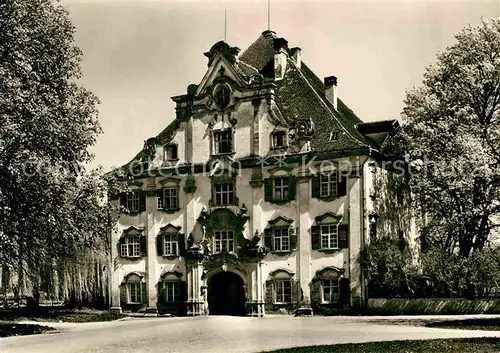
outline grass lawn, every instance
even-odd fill
[[[50,327],[38,325],[28,324],[20,324],[13,322],[0,322],[0,337],[17,336],[24,335],[39,334],[47,332],[54,331],[54,329]]]
[[[0,320],[11,321],[22,321],[61,322],[85,322],[108,321],[116,320],[125,317],[125,315],[115,313],[111,314],[110,311],[86,309],[69,309],[62,307],[39,307],[36,311],[32,310],[28,310],[25,308],[19,308],[6,311],[0,311]]]
[[[478,318],[476,319],[452,320],[439,321],[435,322],[430,322],[425,324],[426,327],[447,328],[459,329],[478,330],[485,330],[500,331],[500,318]]]
[[[400,353],[495,353],[500,352],[500,338],[486,338],[443,339],[433,340],[411,341],[400,341],[378,342],[355,344],[345,344],[318,346],[300,347],[270,351],[266,353],[363,353],[395,352]]]

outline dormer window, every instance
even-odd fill
[[[178,159],[178,150],[177,145],[175,145],[171,144],[173,145],[168,145],[164,147],[164,159],[167,161],[173,161]]]
[[[223,130],[215,131],[213,132],[214,140],[214,148],[215,154],[219,154],[230,153],[232,152],[232,130],[230,129],[225,129]]]
[[[223,110],[224,109],[229,105],[230,99],[230,89],[226,86],[225,85],[220,87],[215,91],[214,98],[215,102],[218,107]]]
[[[286,136],[285,131],[277,131],[272,134],[272,148],[279,149],[277,148],[282,148],[286,147]]]

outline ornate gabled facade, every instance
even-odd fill
[[[171,97],[176,104],[176,119],[157,136],[147,140],[143,149],[131,162],[120,169],[130,185],[114,199],[124,207],[116,230],[112,235],[112,310],[140,310],[181,315],[232,314],[261,316],[268,312],[309,313],[366,299],[364,280],[357,261],[358,252],[370,238],[370,222],[373,217],[373,201],[370,196],[374,175],[379,172],[381,162],[387,159],[383,152],[384,144],[397,127],[396,121],[364,124],[337,96],[337,79],[333,76],[321,80],[301,61],[301,48],[289,48],[287,41],[266,30],[246,51],[239,55],[239,49],[222,42],[216,43],[205,55],[208,59],[208,70],[199,85],[188,85],[186,94]]]

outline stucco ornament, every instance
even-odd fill
[[[158,142],[156,138],[150,138],[144,142],[142,161],[146,161],[154,159],[156,151],[156,146]]]
[[[309,118],[305,118],[296,122],[289,131],[289,137],[291,141],[298,140],[309,140],[313,137],[314,133],[314,125],[313,121]]]

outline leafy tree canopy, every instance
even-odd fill
[[[403,131],[407,156],[412,168],[411,186],[424,220],[425,243],[451,253],[457,249],[465,257],[484,247],[493,231],[498,225],[498,214],[500,210],[500,131],[499,117],[500,101],[500,19],[491,19],[476,27],[468,26],[456,35],[456,42],[437,56],[437,62],[427,69],[421,86],[407,92],[403,114]]]

